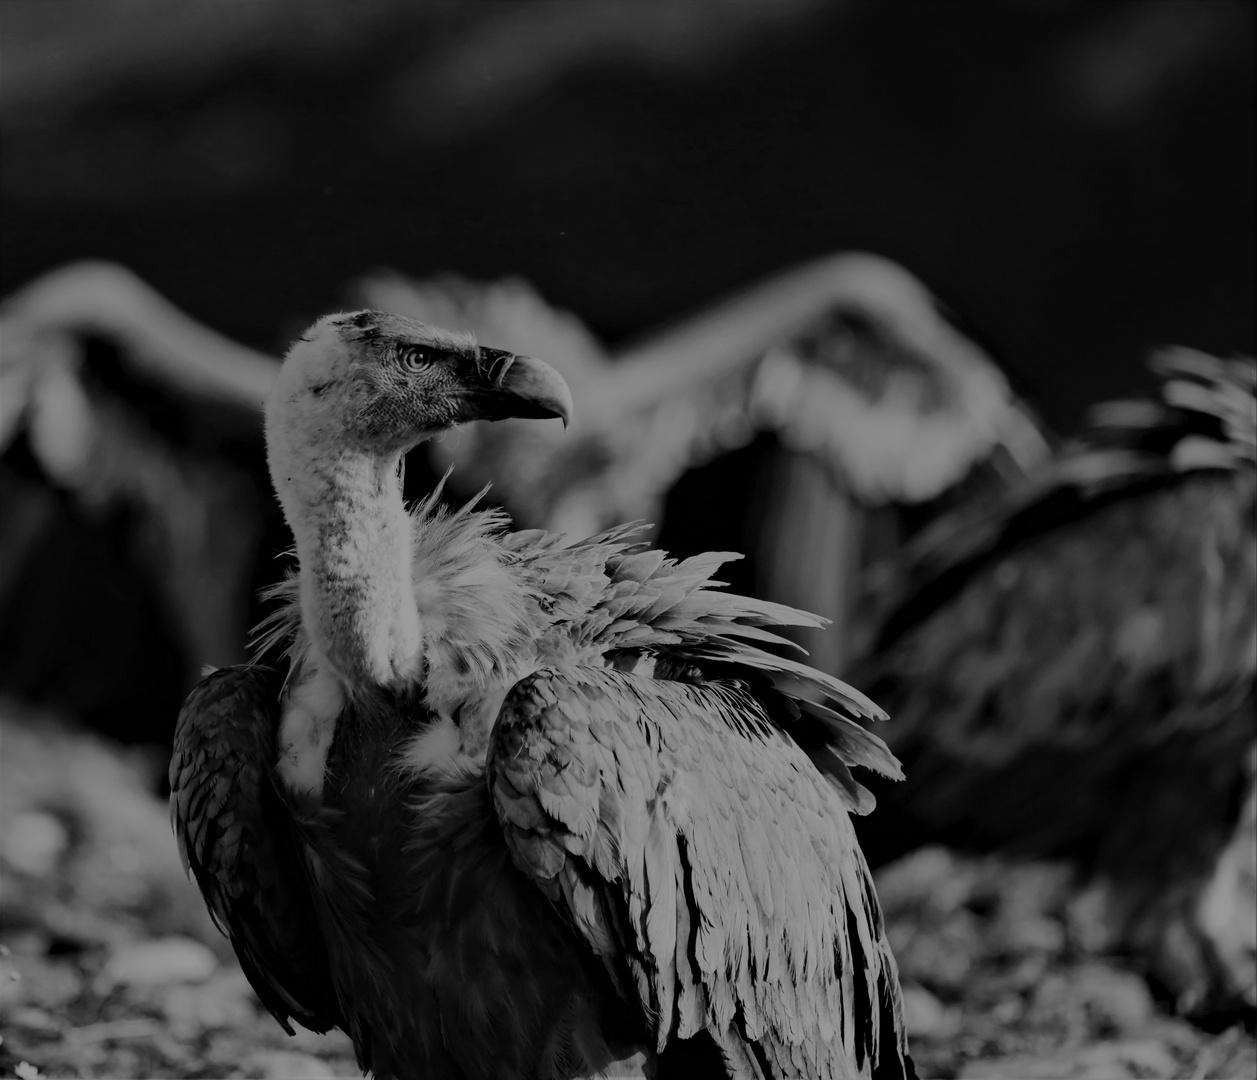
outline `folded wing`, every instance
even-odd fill
[[[172,823],[185,867],[193,874],[216,923],[231,941],[245,973],[264,1005],[291,1035],[290,1019],[321,1033],[343,1023],[292,823],[271,778],[281,679],[274,671],[260,666],[223,668],[202,681],[190,694],[178,718],[170,770]]]
[[[549,897],[652,1021],[658,1048],[708,1030],[741,1076],[871,1075],[878,1061],[886,1075],[903,1075],[905,1052],[898,982],[872,885],[848,819],[843,786],[822,774],[773,717],[791,702],[787,694],[732,679],[698,683],[668,681],[602,668],[544,669],[519,683],[507,697],[491,743],[488,768],[492,797],[514,862]]]

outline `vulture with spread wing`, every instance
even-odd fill
[[[1257,363],[1246,359],[1222,360],[1184,348],[1155,355],[1161,399],[1117,402],[1097,409],[1089,433],[996,507],[943,516],[871,590],[867,613],[875,631],[871,653],[850,671],[894,716],[890,741],[909,778],[905,784],[878,788],[879,813],[859,834],[873,866],[925,842],[1075,858],[1106,899],[1113,946],[1135,951],[1186,1013],[1225,1011],[1257,1005],[1257,734],[1253,714],[1257,648],[1257,550],[1254,516]]]
[[[251,589],[269,527],[280,528],[266,495],[256,417],[279,364],[199,326],[119,265],[86,261],[55,270],[5,298],[0,307],[0,573],[0,691],[49,703],[114,736],[169,744],[172,717],[204,663],[229,664],[244,658]]]
[[[669,523],[680,544],[710,534],[751,557],[738,573],[749,592],[825,615],[837,629],[789,628],[823,671],[838,672],[848,651],[850,608],[867,554],[898,543],[906,507],[914,527],[944,503],[1002,492],[1048,453],[1039,425],[983,351],[950,325],[924,286],[899,265],[868,253],[840,253],[784,271],[611,355],[575,317],[553,309],[522,282],[415,281],[380,273],[355,284],[356,306],[384,309],[549,357],[572,389],[577,414],[568,436],[531,423],[468,424],[424,444],[438,474],[457,463],[450,485],[466,498],[489,482],[519,524],[584,536],[632,519]],[[252,467],[257,413],[279,364],[198,324],[121,266],[87,261],[56,269],[6,299],[0,313],[0,448],[25,440],[40,474],[67,488],[93,513],[108,507],[126,528],[135,574],[148,581],[177,622],[190,669],[234,661],[257,559],[280,522],[265,507],[265,476]],[[9,493],[14,522],[0,521],[0,551],[14,578],[33,578],[32,565],[52,565],[46,527],[30,526],[22,493]],[[710,462],[735,480],[737,496],[719,521],[680,492],[663,512],[679,478],[706,488],[711,476],[690,471]],[[20,625],[23,656],[60,630],[31,638],[38,600],[12,604],[0,573],[0,621]],[[109,679],[124,687],[138,686],[137,661],[108,664]],[[88,596],[110,575],[78,573],[65,587]],[[228,468],[226,441],[248,470]],[[85,683],[89,693],[101,684],[96,669]]]
[[[500,513],[441,509],[435,496],[407,511],[397,477],[406,450],[466,419],[569,417],[571,400],[563,380],[549,366],[387,313],[364,311],[322,318],[289,352],[265,411],[271,477],[296,540],[297,574],[281,588],[267,643],[286,647],[285,671],[250,665],[214,671],[191,694],[180,716],[170,772],[173,824],[187,864],[262,1000],[281,1023],[344,1029],[375,1076],[512,1077],[666,1074],[671,1055],[708,1049],[708,1064],[727,1077],[895,1077],[909,1075],[900,992],[872,883],[847,816],[872,807],[853,767],[899,776],[896,760],[854,718],[880,719],[880,710],[845,684],[765,647],[783,644],[778,627],[819,622],[803,612],[719,590],[711,575],[729,554],[670,560],[623,526],[576,542],[537,531],[508,533]]]
[[[925,286],[901,266],[875,255],[850,251],[822,258],[771,277],[610,355],[575,317],[550,307],[521,281],[481,285],[452,278],[419,282],[380,272],[356,283],[353,299],[425,321],[470,330],[486,340],[511,340],[552,359],[570,385],[578,409],[572,430],[564,437],[535,424],[474,425],[428,445],[438,465],[458,464],[455,483],[470,484],[469,494],[488,481],[518,523],[584,535],[635,518],[707,535],[724,525],[729,543],[751,555],[746,581],[755,594],[818,612],[836,625],[836,633],[797,628],[788,635],[807,648],[816,667],[835,673],[847,659],[852,605],[870,552],[881,554],[945,506],[990,500],[1022,481],[1050,452],[1043,428],[987,354],[952,325]],[[753,442],[731,465],[735,495],[725,523],[714,523],[706,505],[687,523],[684,498],[664,512],[669,493],[684,476]]]

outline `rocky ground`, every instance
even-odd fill
[[[350,1077],[359,1076],[347,1038],[301,1032],[290,1038],[265,1013],[180,868],[164,804],[150,792],[161,763],[75,731],[48,717],[8,703],[0,712],[0,1077]],[[918,853],[884,873],[879,883],[904,981],[913,1050],[921,1076],[992,1080],[1142,1077],[1257,1077],[1257,1040],[1241,1027],[1206,1033],[1160,1009],[1140,976],[1087,947],[1086,908],[1075,901],[1066,871],[1050,865],[967,860],[938,849]]]

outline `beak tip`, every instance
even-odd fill
[[[573,413],[573,403],[569,389],[564,381],[562,387],[562,393],[556,395],[555,408],[556,415],[561,419],[565,431],[569,428]]]
[[[532,416],[550,416],[562,419],[565,431],[571,423],[573,404],[570,389],[560,374],[550,365],[531,357],[517,356],[514,363],[504,375],[503,385],[521,401],[529,403],[534,410]]]

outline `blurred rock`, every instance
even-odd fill
[[[1054,957],[1064,949],[1068,939],[1063,914],[1072,877],[1069,869],[1060,864],[967,858],[935,846],[915,852],[880,871],[876,876],[878,892],[887,916],[890,938],[903,974],[935,989],[960,988],[974,963],[987,956],[1017,960],[1023,983],[1033,980],[1045,958]],[[1037,966],[1024,967],[1038,956]]]
[[[1065,946],[1067,934],[1064,925],[1057,919],[1037,913],[1030,912],[1017,915],[1002,913],[992,930],[988,943],[993,950],[1015,955],[1031,952],[1056,954]]]
[[[1019,958],[1004,974],[995,976],[993,982],[1000,992],[1025,993],[1040,983],[1046,974],[1050,961],[1041,951]]]
[[[2,854],[5,861],[15,870],[36,877],[45,877],[55,869],[61,856],[69,846],[69,834],[55,815],[39,811],[27,811],[17,814],[4,829]]]
[[[1058,1051],[1043,1055],[1017,1055],[969,1063],[960,1070],[957,1080],[1125,1080],[1138,1077],[1151,1078],[1172,1077],[1178,1074],[1178,1066],[1173,1056],[1154,1040],[1102,1043],[1098,1045]]]
[[[53,818],[68,841],[57,857],[56,890],[46,887],[51,879],[3,874],[6,933],[11,927],[10,914],[19,909],[33,923],[57,932],[49,923],[55,914],[88,940],[116,943],[123,921],[141,932],[192,936],[219,948],[226,946],[182,867],[170,828],[168,806],[154,794],[159,771],[145,755],[76,729],[57,717],[10,700],[0,698],[0,821],[10,824],[30,815]],[[42,833],[46,849],[53,832],[47,823],[25,829],[29,836]],[[5,827],[0,842],[7,843],[10,830]]]
[[[915,926],[907,922],[893,922],[889,924],[888,935],[902,975],[936,990],[959,990],[969,977],[975,961],[982,952],[982,934],[978,921],[970,912],[960,910],[943,922],[925,922]]]
[[[36,1006],[55,1012],[80,996],[84,988],[82,977],[74,964],[47,959],[43,956],[16,954],[0,959],[0,1005],[6,1012],[25,1006]]]
[[[1031,861],[1017,862],[992,859],[983,861],[988,883],[999,894],[1003,916],[1013,919],[1062,913],[1070,895],[1074,876],[1072,868],[1063,863]]]
[[[1072,1070],[1072,1064],[1055,1058],[1045,1058],[1032,1055],[1017,1055],[970,1062],[962,1067],[957,1076],[957,1080],[1065,1080],[1076,1075]]]
[[[323,1061],[310,1055],[291,1051],[267,1051],[250,1056],[244,1064],[243,1076],[257,1080],[333,1080],[338,1075]]]
[[[42,1009],[31,1007],[23,1007],[5,1013],[7,1023],[12,1029],[38,1033],[56,1033],[60,1032],[60,1026],[50,1014]]]
[[[959,1010],[947,1007],[925,988],[908,983],[903,988],[905,1023],[909,1038],[934,1038],[952,1035],[958,1030],[960,1021]]]
[[[1099,962],[1088,962],[1071,973],[1070,988],[1077,1002],[1083,1003],[1103,1033],[1105,1029],[1118,1033],[1129,1033],[1143,1028],[1151,1019],[1155,1010],[1154,1001],[1145,981],[1137,975]]]
[[[1155,1008],[1150,991],[1141,976],[1098,961],[1089,961],[1079,966],[1053,972],[1039,983],[1033,996],[1033,1009],[1040,1022],[1062,1024],[1074,1035],[1081,1036],[1085,1031],[1101,1037],[1142,1031],[1153,1019]]]
[[[245,1026],[253,1020],[258,1012],[253,991],[244,974],[238,967],[216,972],[206,983],[195,985],[177,985],[170,987],[160,1003],[173,1034],[185,1038],[206,1030]]]
[[[190,939],[173,937],[137,943],[120,949],[111,956],[97,982],[97,992],[106,992],[116,986],[162,986],[181,983],[200,983],[208,979],[218,967],[218,959],[208,948]]]
[[[885,912],[898,914],[916,911],[928,911],[941,915],[955,910],[966,902],[972,894],[975,875],[972,869],[972,860],[965,860],[942,847],[932,846],[920,849],[878,870],[875,875],[877,892]]]
[[[1107,887],[1099,883],[1094,883],[1069,900],[1066,909],[1066,923],[1071,940],[1085,953],[1098,954],[1113,948],[1115,942],[1116,919],[1112,906],[1112,898]]]
[[[10,956],[46,956],[50,938],[43,927],[30,921],[30,913],[26,911],[18,904],[9,903],[5,897],[0,911],[3,911],[4,951],[1,955],[6,958]]]
[[[210,926],[202,943],[192,936],[205,907],[178,864],[164,803],[146,792],[144,764],[95,737],[81,737],[58,723],[24,722],[15,730],[0,707],[0,846],[8,826],[22,814],[48,815],[66,827],[68,842],[46,877],[16,871],[8,860],[0,880],[0,1027],[5,1035],[0,1071],[9,1076],[23,1058],[50,1076],[154,1076],[345,1077],[358,1075],[351,1043],[342,1033],[322,1036],[300,1028],[289,1038],[261,1007],[235,961],[224,939]],[[1057,870],[1048,865],[974,859],[936,847],[899,862],[877,877],[904,979],[906,1018],[920,1075],[1043,1080],[1174,1076],[1232,1078],[1257,1076],[1257,1041],[1240,1027],[1217,1036],[1158,1012],[1141,977],[1083,948],[1082,942],[1104,938],[1077,931],[1086,908],[1071,905]]]

